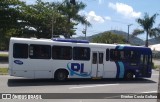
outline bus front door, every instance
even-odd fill
[[[95,52],[92,52],[92,77],[96,78],[100,78],[103,77],[104,61],[103,62],[104,57],[104,53],[102,52],[97,52],[99,51]]]
[[[141,63],[140,64],[142,76],[147,76],[148,68],[150,61],[149,62],[150,59],[148,55],[142,54],[141,57]]]

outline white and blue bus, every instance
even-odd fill
[[[30,78],[54,78],[60,81],[66,80],[68,78],[124,78],[128,79],[137,78],[151,78],[152,69],[152,52],[150,48],[134,46],[128,46],[112,44],[108,44],[90,43],[88,41],[82,40],[60,39],[44,39],[28,38],[30,39],[24,38],[16,38],[12,37],[10,40],[9,51],[9,74],[12,76]]]

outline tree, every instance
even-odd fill
[[[23,4],[25,3],[18,0],[1,0],[0,5],[0,50],[3,50],[8,49],[8,45],[10,37],[13,36],[18,36],[18,33],[16,32],[19,32],[19,24],[18,20],[21,19],[21,13],[19,11],[22,4]]]
[[[124,44],[126,41],[124,37],[120,35],[115,34],[110,32],[107,32],[100,34],[100,36],[97,36],[93,38],[92,42],[99,43],[105,43],[110,44],[119,43]]]
[[[133,32],[133,36],[137,36],[137,35],[146,33],[146,37],[145,46],[148,47],[148,36],[153,37],[157,35],[157,32],[159,32],[158,28],[153,28],[153,24],[155,23],[156,16],[159,14],[155,14],[150,17],[146,12],[143,18],[139,18],[138,17],[137,22],[143,29],[135,29]]]
[[[85,17],[78,14],[79,11],[83,9],[84,9],[85,5],[81,2],[80,3],[76,3],[76,5],[70,4],[71,3],[67,0],[63,2],[65,3],[55,2],[50,3],[48,2],[44,2],[40,0],[36,0],[36,4],[24,6],[23,10],[22,10],[25,20],[24,18],[23,23],[26,23],[27,25],[25,27],[26,30],[25,33],[29,33],[24,35],[34,35],[35,37],[42,38],[51,38],[51,33],[52,31],[54,35],[63,35],[68,38],[74,34],[75,34],[75,30],[74,26],[78,24],[79,23],[91,25],[90,24],[89,22],[86,22]],[[26,29],[26,27],[27,26],[29,28],[34,28],[34,30]]]
[[[59,9],[63,16],[64,14],[67,18],[67,22],[68,26],[67,25],[65,37],[68,38],[74,34],[72,30],[74,29],[73,27],[79,23],[81,23],[83,25],[91,26],[91,25],[86,19],[86,17],[79,14],[78,13],[79,11],[84,9],[86,6],[84,3],[80,2],[75,2],[74,5],[72,4],[67,0],[65,0],[65,3],[63,5],[59,6]]]
[[[57,2],[51,2],[53,3],[48,2],[44,2],[41,0],[37,0],[35,4],[30,5],[26,5],[26,3],[19,0],[1,0],[0,5],[0,50],[3,46],[3,50],[4,49],[8,48],[5,46],[8,45],[10,37],[28,37],[47,38],[51,38],[52,36],[52,30],[54,35],[63,35],[68,38],[74,34],[76,29],[75,26],[80,23],[90,25],[90,23],[86,21],[85,16],[82,16],[78,14],[79,11],[84,9],[87,6],[81,2],[75,2],[76,5],[72,4],[67,0],[63,3]]]
[[[46,3],[41,1],[42,0],[37,0],[36,3],[37,4],[29,5],[24,6],[22,13],[23,11],[24,20],[23,18],[23,23],[25,23],[25,32],[23,33],[27,33],[24,35],[28,35],[32,36],[31,35],[38,38],[45,38],[43,37],[47,38],[52,37],[48,34],[52,34],[50,32],[51,26],[49,26],[49,25],[51,21],[51,15],[50,17],[51,9],[50,11],[51,7],[50,8],[49,4],[47,1]],[[31,29],[32,28],[34,29]]]

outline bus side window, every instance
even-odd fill
[[[76,60],[90,60],[90,48],[86,47],[74,47],[73,50],[73,59]]]
[[[147,55],[149,56],[148,59],[148,63],[151,64],[152,64],[152,55]]]
[[[93,54],[92,58],[93,56],[92,60],[92,64],[97,64],[97,53],[93,53]]]
[[[23,44],[15,43],[13,46],[13,57],[16,58],[28,58],[28,44]]]
[[[113,61],[114,60],[113,51],[115,50],[111,49],[110,52],[110,61]]]
[[[109,61],[109,49],[106,49],[106,61]]]
[[[113,61],[119,61],[120,59],[120,51],[113,49],[111,49],[110,52],[110,60]]]
[[[130,64],[135,66],[138,65],[139,57],[138,52],[134,51],[131,51],[130,60]]]
[[[103,64],[103,53],[99,53],[99,64]]]
[[[66,60],[71,60],[72,58],[72,47],[68,46],[53,46],[52,49],[52,57],[53,59]]]
[[[130,51],[128,50],[123,51],[125,52],[124,56],[126,61],[129,61],[130,59]]]
[[[29,55],[31,59],[50,59],[51,57],[51,46],[47,45],[39,45],[31,44],[30,46]]]
[[[120,60],[123,61],[125,60],[124,53],[124,51],[122,50],[119,51],[120,56]]]

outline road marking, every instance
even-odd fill
[[[89,85],[85,86],[73,87],[68,88],[70,89],[75,89],[88,88],[98,87],[109,86],[120,85],[118,84],[105,84],[101,85]]]
[[[148,91],[146,92],[139,92],[142,93],[157,93],[157,91]]]
[[[158,74],[151,74],[154,75],[160,75]]]

